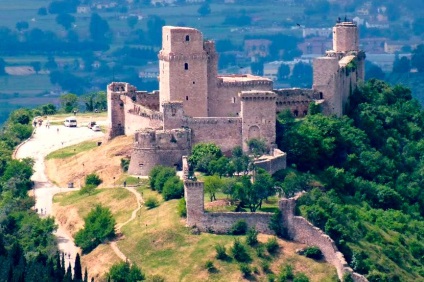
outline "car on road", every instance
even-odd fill
[[[88,128],[92,129],[93,127],[94,125],[95,127],[96,123],[95,121],[89,121],[87,127],[88,125]]]
[[[74,117],[67,117],[64,122],[64,126],[69,127],[77,127],[77,119]]]
[[[91,130],[92,129],[94,131],[101,131],[101,130],[100,126],[96,124],[97,125],[92,126]]]

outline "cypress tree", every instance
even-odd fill
[[[61,262],[61,266],[63,275],[65,275],[65,268],[66,270],[65,261],[65,257],[63,251],[62,253]]]
[[[56,258],[55,276],[55,280],[61,282],[63,279],[65,272],[64,273],[64,268],[62,267],[61,258],[61,254],[58,252],[57,251]]]
[[[72,282],[72,271],[71,264],[69,263],[66,273],[64,277],[63,282]]]
[[[74,270],[74,281],[78,281],[78,282],[82,281],[82,269],[81,265],[80,256],[78,252],[75,259]]]
[[[84,278],[83,282],[88,282],[88,272],[86,267],[85,269]]]

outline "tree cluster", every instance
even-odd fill
[[[310,115],[300,122],[294,122],[293,118],[287,115],[280,115],[277,128],[277,142],[280,148],[287,152],[289,165],[294,172],[286,174],[283,185],[293,186],[310,192],[299,198],[298,211],[333,238],[355,271],[365,274],[373,281],[403,281],[415,277],[423,278],[424,252],[423,235],[424,229],[424,192],[421,188],[423,160],[424,113],[417,101],[412,99],[411,92],[402,86],[390,86],[380,81],[372,80],[351,95],[348,115],[340,118],[325,116],[320,114]],[[405,276],[403,269],[407,269],[411,276]],[[395,242],[388,237],[398,238]]]
[[[183,183],[176,174],[176,172],[174,168],[167,167],[163,166],[155,166],[151,171],[149,175],[149,181],[151,189],[161,193],[165,201],[173,199],[178,199],[184,196],[184,188]]]

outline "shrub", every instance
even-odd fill
[[[261,267],[264,273],[271,273],[270,264],[268,261],[262,261],[261,263]]]
[[[269,228],[273,231],[274,231],[276,236],[283,238],[287,235],[286,234],[285,230],[282,225],[282,214],[280,210],[277,210],[272,216],[269,223]]]
[[[240,221],[235,222],[231,228],[230,230],[230,234],[235,235],[242,235],[246,234],[248,227],[247,223],[243,220],[238,220]]]
[[[156,197],[152,196],[147,198],[144,204],[148,209],[151,209],[157,207],[159,204],[159,202]]]
[[[234,258],[235,259],[240,262],[246,262],[250,261],[250,257],[245,246],[237,239],[236,239],[231,249],[231,252]]]
[[[101,205],[96,205],[96,207],[90,211],[84,219],[85,224],[84,228],[79,231],[75,235],[75,241],[76,245],[82,248],[83,252],[89,252],[103,242],[104,240],[113,238],[115,235],[115,221],[109,208],[102,207]]]
[[[141,269],[134,264],[130,265],[129,262],[119,262],[119,263],[112,265],[112,266],[109,271],[108,276],[110,280],[115,281],[137,282],[145,279],[145,275],[142,273]]]
[[[157,192],[162,193],[163,188],[166,181],[170,178],[177,175],[176,174],[175,169],[170,167],[160,166],[155,166],[151,171],[149,174],[149,181],[151,189],[154,190],[159,191]]]
[[[258,231],[254,228],[252,228],[248,230],[246,238],[246,243],[251,246],[253,246],[257,244],[258,242],[257,235],[258,237]]]
[[[239,265],[239,268],[243,275],[243,277],[247,277],[251,274],[252,270],[250,266],[247,264],[243,263]]]
[[[184,196],[184,187],[183,183],[177,176],[173,176],[166,181],[163,187],[162,195],[165,201],[173,199],[178,199]]]
[[[165,278],[159,275],[154,275],[152,276],[147,278],[147,281],[150,282],[165,282]]]
[[[266,243],[265,242],[265,246],[267,250],[270,254],[276,254],[279,250],[279,245],[275,237],[271,237],[273,238],[268,239]]]
[[[311,258],[316,260],[320,260],[322,257],[323,256],[321,251],[318,247],[314,246],[310,247],[307,247],[304,251],[303,253],[306,257]]]
[[[297,273],[294,277],[293,282],[309,282],[309,278],[306,276],[307,275],[301,272]]]
[[[85,180],[85,184],[88,185],[94,185],[95,187],[99,186],[102,182],[102,181],[99,177],[99,176],[94,173],[87,175]]]
[[[180,217],[186,217],[187,215],[186,203],[185,198],[181,198],[178,202],[177,209],[177,211]]]
[[[209,271],[207,272],[213,272],[215,269],[215,267],[212,261],[211,260],[207,260],[205,264],[205,269]]]
[[[89,184],[90,185],[86,185],[81,188],[79,192],[80,195],[87,194],[91,195],[94,191],[96,187],[95,185]]]
[[[353,278],[352,278],[351,274],[346,272],[343,276],[342,282],[343,281],[344,282],[354,282]]]
[[[290,280],[294,278],[293,271],[293,267],[290,265],[288,264],[284,266],[283,267],[280,271],[277,281],[285,281]]]
[[[225,246],[218,244],[219,245],[215,245],[216,254],[216,258],[220,260],[224,260],[227,259],[226,249]]]
[[[121,158],[121,160],[120,165],[123,172],[127,172],[129,167],[130,161],[130,160],[125,158]]]
[[[265,253],[265,249],[263,245],[259,245],[256,249],[256,253],[259,258],[267,258],[267,255]]]

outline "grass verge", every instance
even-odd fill
[[[97,141],[86,141],[81,143],[63,148],[53,152],[47,155],[46,158],[47,160],[52,159],[63,159],[71,157],[76,155],[82,152],[90,150],[97,147]]]

